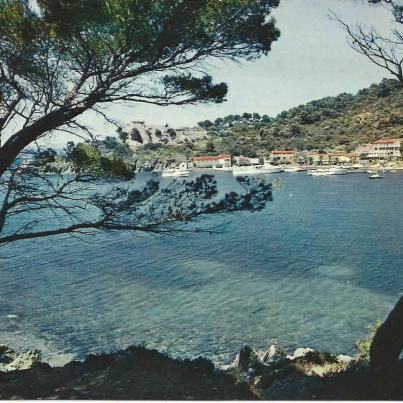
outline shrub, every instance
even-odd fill
[[[360,357],[363,361],[368,361],[369,363],[370,355],[370,347],[374,336],[377,330],[383,322],[379,321],[379,320],[374,323],[367,326],[368,331],[368,335],[365,337],[361,339],[356,342],[356,347],[359,353]]]

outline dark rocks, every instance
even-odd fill
[[[236,370],[239,372],[249,372],[260,370],[262,365],[257,354],[253,349],[248,346],[244,346],[241,350],[237,358],[237,363]]]
[[[272,345],[262,354],[261,359],[262,363],[266,365],[273,363],[280,362],[286,359],[286,354],[284,350],[278,346],[274,345]]]
[[[372,369],[381,369],[394,367],[398,364],[400,353],[403,347],[403,297],[401,297],[382,325],[377,330],[370,346],[370,364]]]
[[[181,360],[172,358],[153,350],[149,350],[143,347],[131,347],[125,350],[109,354],[91,355],[83,362],[74,361],[62,367],[52,367],[41,365],[35,365],[31,368],[21,371],[4,372],[0,374],[0,399],[9,399],[13,398],[26,399],[43,399],[47,398],[60,399],[133,400],[183,400],[187,399],[204,400],[252,400],[258,398],[246,383],[238,382],[228,374],[215,370],[214,366],[209,360],[200,357],[194,360]]]
[[[298,348],[292,354],[288,354],[279,346],[271,345],[267,350],[260,354],[248,346],[243,347],[232,364],[223,368],[236,379],[248,383],[253,391],[264,399],[288,399],[298,397],[306,399],[311,399],[324,394],[320,391],[330,376],[345,372],[357,361],[353,358],[345,355],[336,355],[324,352],[316,351],[311,348]]]

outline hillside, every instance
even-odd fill
[[[261,116],[256,113],[245,113],[241,115],[230,115],[217,119],[213,122],[208,120],[198,123],[199,127],[175,129],[167,125],[161,126],[151,126],[139,121],[130,122],[118,131],[116,138],[107,137],[98,145],[102,153],[117,158],[122,158],[131,165],[135,161],[140,164],[151,165],[157,161],[165,163],[172,161],[182,161],[196,155],[213,155],[219,153],[228,153],[232,155],[264,156],[276,149],[352,151],[360,145],[385,137],[403,137],[403,89],[396,80],[384,79],[382,82],[361,90],[355,95],[343,93],[335,97],[328,97],[307,103],[282,112],[273,118],[266,115]]]
[[[213,139],[215,148],[218,152],[228,152],[236,155],[240,153],[245,155],[264,154],[274,149],[294,149],[298,150],[325,149],[335,149],[349,151],[354,150],[358,145],[370,142],[383,137],[401,137],[403,133],[403,89],[396,80],[385,79],[379,84],[373,84],[369,88],[360,90],[356,95],[344,93],[334,97],[328,97],[295,107],[279,114],[274,118],[246,113],[241,116],[237,115],[231,115],[217,119],[213,122],[207,121],[199,122],[199,126],[206,128]]]

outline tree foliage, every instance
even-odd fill
[[[46,133],[57,130],[85,130],[77,121],[77,117],[91,109],[103,114],[98,105],[118,101],[128,101],[161,105],[178,105],[201,102],[222,102],[226,93],[225,83],[214,84],[211,77],[204,71],[202,63],[208,58],[254,59],[268,53],[279,34],[273,20],[267,17],[273,8],[278,5],[279,0],[226,0],[218,2],[211,0],[192,1],[186,0],[89,0],[39,0],[36,10],[28,0],[0,0],[0,94],[1,132],[17,120],[20,124],[0,149],[0,173],[1,175],[22,149]],[[201,73],[194,75],[196,66]]]
[[[47,201],[60,198],[51,183],[40,179],[40,173],[13,168],[13,163],[23,150],[44,136],[67,133],[93,139],[95,134],[80,120],[83,114],[93,111],[110,123],[114,123],[107,113],[107,105],[114,102],[145,103],[162,106],[224,101],[227,90],[226,83],[215,83],[206,70],[208,59],[254,60],[268,53],[280,34],[270,14],[272,9],[278,6],[279,0],[96,0],[0,0],[0,140],[0,174],[3,206],[0,234],[5,233],[7,219],[17,213],[10,206],[10,198],[15,197],[26,205],[33,202],[46,201],[39,209],[46,205],[54,210]],[[30,177],[48,188],[51,196],[40,195],[33,199],[28,196],[26,183]],[[71,151],[89,167],[96,158],[90,144]],[[18,238],[36,236],[31,223],[16,231]],[[116,161],[97,160],[100,167],[119,171],[122,166]],[[119,136],[125,142],[134,133],[124,133],[121,129]],[[75,215],[73,229],[80,228],[81,223]],[[119,208],[125,205],[129,214],[129,205],[122,203]],[[108,228],[118,228],[109,224]]]
[[[395,20],[395,23],[388,37],[378,31],[373,27],[368,27],[363,24],[349,25],[333,13],[333,19],[336,20],[347,34],[349,44],[352,49],[368,58],[372,63],[385,70],[395,78],[403,85],[403,32],[401,24],[403,24],[403,3],[399,0],[367,0],[371,4],[382,4],[389,9]]]

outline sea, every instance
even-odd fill
[[[143,345],[182,358],[204,356],[219,364],[229,363],[245,344],[262,351],[272,344],[279,344],[291,351],[299,346],[339,353],[356,354],[355,342],[368,334],[368,325],[385,318],[403,292],[403,173],[385,173],[382,180],[368,180],[368,174],[314,177],[301,172],[266,175],[266,180],[273,182],[273,200],[260,212],[241,212],[210,216],[197,223],[205,230],[161,235],[119,232],[75,237],[62,236],[18,242],[0,248],[0,342],[18,350],[41,349],[44,361],[59,366],[72,359],[82,359],[89,353],[111,352],[132,345]],[[230,172],[217,172],[216,176],[221,192],[237,189],[238,184]],[[147,173],[137,179],[140,184],[148,179]]]

